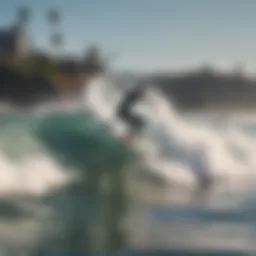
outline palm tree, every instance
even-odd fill
[[[53,32],[51,39],[52,43],[56,48],[60,48],[62,46],[63,42],[63,37],[61,33],[55,32],[54,34]]]
[[[49,9],[48,16],[48,20],[50,24],[50,25],[54,26],[60,23],[61,18],[60,15],[59,11],[56,9],[51,9],[50,11]]]
[[[85,56],[84,57],[84,68],[90,73],[97,73],[103,70],[105,66],[105,62],[103,58],[102,54],[98,46],[93,44],[93,45],[90,46],[86,52]]]
[[[50,34],[50,42],[53,48],[58,49],[63,45],[63,37],[59,29],[58,25],[59,25],[61,21],[61,17],[59,11],[56,9],[51,9],[47,14],[47,19],[52,30]]]
[[[28,23],[31,15],[31,12],[29,8],[25,6],[20,6],[17,11],[17,22],[20,27],[24,27],[27,26]]]

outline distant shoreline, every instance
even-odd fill
[[[219,111],[228,114],[236,112],[237,113],[251,112],[256,110],[256,80],[249,79],[248,77],[237,74],[222,74],[210,69],[211,70],[200,70],[193,72],[180,74],[180,76],[165,75],[161,75],[150,77],[150,81],[155,84],[157,84],[161,91],[165,94],[167,98],[173,99],[177,108],[184,112],[188,110],[193,112],[202,111],[213,112],[218,113]]]

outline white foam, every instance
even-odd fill
[[[71,176],[62,168],[52,161],[50,157],[48,157],[41,155],[30,155],[18,161],[11,160],[2,153],[0,153],[0,172],[1,180],[0,193],[0,197],[8,195],[42,195],[48,192],[52,189],[58,188],[58,186],[62,186],[71,180]]]
[[[150,124],[147,132],[136,147],[146,156],[147,162],[153,169],[158,169],[159,175],[170,176],[172,181],[179,182],[194,184],[195,178],[203,174],[208,174],[214,178],[224,178],[231,181],[235,179],[242,181],[246,175],[256,175],[256,159],[255,155],[256,149],[256,138],[250,138],[237,130],[232,126],[222,126],[217,129],[210,125],[193,124],[178,113],[173,105],[151,86],[147,91],[147,100],[136,107],[136,111],[142,112],[148,120]],[[123,125],[115,116],[115,112],[124,88],[115,83],[113,79],[101,77],[94,80],[86,89],[86,105],[100,120],[110,123],[114,133]]]

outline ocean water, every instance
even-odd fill
[[[174,107],[153,87],[148,88],[149,102],[144,102],[135,109],[143,113],[148,121],[148,129],[132,147],[128,145],[120,138],[126,127],[115,118],[114,111],[123,89],[116,82],[114,78],[106,77],[94,80],[85,93],[85,98],[78,102],[43,106],[30,113],[8,113],[0,115],[0,169],[1,173],[0,200],[0,255],[107,255],[160,255],[253,255],[256,251],[256,192],[255,188],[256,162],[256,120],[252,117],[245,121],[243,118],[213,117],[209,115],[187,116],[177,112]],[[206,180],[212,186],[204,186]]]

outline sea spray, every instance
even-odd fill
[[[166,177],[166,173],[173,173],[170,175],[170,183],[185,183],[190,186],[195,186],[202,176],[207,176],[214,180],[226,179],[227,182],[236,179],[242,182],[241,175],[255,175],[255,161],[253,156],[256,149],[255,138],[250,139],[237,130],[232,129],[224,125],[218,128],[211,126],[193,124],[188,122],[186,118],[176,110],[174,105],[164,95],[160,93],[156,85],[154,86],[149,86],[147,90],[147,100],[143,101],[136,106],[134,110],[143,114],[148,124],[143,138],[139,138],[136,147],[144,157],[145,162],[149,169],[153,169],[160,175]],[[108,124],[113,133],[119,136],[121,131],[125,132],[125,125],[116,116],[117,107],[123,94],[127,90],[119,78],[119,84],[115,84],[115,79],[109,76],[105,77],[104,76],[96,79],[86,88],[85,99],[87,106],[95,115],[100,120]],[[141,144],[148,144],[147,148]]]

